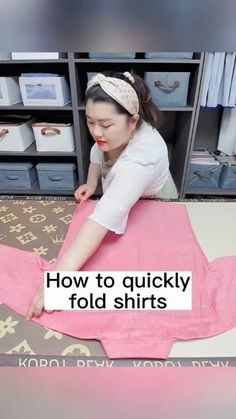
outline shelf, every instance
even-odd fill
[[[10,189],[3,190],[5,189],[0,189],[0,196],[1,194],[10,195],[29,195],[27,194],[34,195],[54,195],[52,196],[59,195],[70,195],[68,196],[74,195],[74,190],[57,190],[53,191],[49,190],[40,190],[39,187],[36,186],[34,189],[24,190],[19,189],[15,190],[14,189],[8,190]]]
[[[144,52],[136,52],[136,58],[88,58],[88,53],[67,52],[64,58],[55,59],[17,60],[0,60],[0,75],[16,76],[26,71],[31,72],[48,72],[65,73],[68,79],[72,96],[69,104],[62,106],[31,105],[26,106],[22,103],[18,103],[8,106],[0,106],[1,115],[12,114],[29,114],[41,120],[45,118],[54,117],[59,119],[64,118],[73,123],[76,150],[72,152],[38,152],[34,142],[26,151],[0,152],[0,161],[33,161],[42,162],[46,161],[61,162],[76,162],[78,178],[81,185],[86,182],[90,151],[90,139],[85,120],[84,92],[86,87],[88,72],[100,72],[108,69],[112,71],[129,71],[133,70],[143,78],[146,72],[190,72],[191,80],[187,106],[180,107],[176,106],[166,107],[159,106],[159,110],[164,113],[163,118],[165,122],[161,133],[171,147],[173,174],[178,190],[181,190],[184,173],[184,169],[188,155],[189,143],[191,139],[192,128],[196,112],[197,97],[201,83],[202,67],[204,60],[204,53],[194,53],[193,59],[173,58],[145,58]],[[29,190],[13,190],[2,189],[0,184],[0,195],[37,196],[74,196],[74,190],[67,190],[43,191],[39,189],[39,185]],[[236,191],[218,190],[196,191],[192,189],[186,192],[192,194],[201,193],[208,194],[212,193],[236,195]],[[103,191],[98,189],[94,195],[101,195]]]
[[[17,104],[6,106],[1,106],[0,104],[0,111],[3,110],[10,110],[8,111],[15,110],[63,110],[63,111],[67,110],[71,110],[73,109],[71,101],[68,105],[62,106],[33,106],[35,105],[27,106],[29,105],[25,106],[22,102]]]
[[[3,64],[36,64],[41,63],[39,64],[56,63],[68,63],[68,59],[52,59],[46,60],[40,59],[42,60],[36,59],[38,60],[0,60],[0,65]]]
[[[74,61],[78,73],[95,72],[101,72],[106,70],[113,71],[117,71],[121,72],[135,70],[136,73],[155,72],[159,71],[160,72],[190,72],[194,75],[200,65],[200,60],[164,60],[152,59],[148,60],[142,59],[119,59],[110,60],[86,59],[78,59]],[[142,78],[144,76],[141,74]]]
[[[41,152],[37,151],[35,142],[34,144],[33,142],[25,151],[0,151],[0,158],[1,160],[1,156],[24,156],[22,157],[31,156],[50,156],[48,157],[57,156],[55,157],[65,156],[70,157],[68,156],[75,157],[77,156],[77,154],[74,150],[74,152],[60,152],[54,151],[48,152],[50,151],[45,152]]]
[[[185,106],[187,107],[175,107],[171,108],[173,107],[168,108],[158,107],[159,111],[168,112],[186,112],[184,111],[192,112],[194,108],[190,106]]]
[[[187,189],[185,193],[185,195],[191,194],[192,195],[231,195],[235,195],[236,197],[236,189],[229,189],[211,188],[208,189],[204,188],[205,189],[197,188],[193,188],[191,189]]]
[[[161,107],[157,108],[160,110],[158,111],[169,112],[186,112],[184,111],[192,112],[194,108],[190,106],[185,106],[187,107],[173,107],[167,108]],[[85,106],[83,105],[79,106],[78,105],[78,110],[83,110],[83,111],[85,110]]]

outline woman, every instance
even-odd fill
[[[70,271],[79,270],[98,248],[108,231],[112,231],[117,234],[124,234],[130,210],[140,197],[179,198],[169,170],[168,152],[165,142],[157,130],[159,125],[159,113],[150,96],[148,87],[143,79],[133,73],[106,73],[106,74],[98,73],[88,83],[85,100],[87,124],[95,143],[91,149],[89,170],[86,184],[79,187],[75,192],[76,199],[83,201],[87,200],[95,191],[100,178],[102,182],[103,195],[90,215],[79,231],[72,245],[57,263],[53,270],[58,271]],[[27,318],[41,315],[44,305],[43,282],[33,299],[27,313]]]

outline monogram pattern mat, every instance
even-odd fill
[[[13,246],[23,250],[32,251],[51,261],[57,257],[70,223],[77,204],[73,197],[43,197],[25,196],[21,197],[0,195],[0,244]],[[53,357],[53,362],[56,362],[54,358],[62,359],[65,364],[67,358],[68,364],[78,358],[81,364],[81,359],[88,359],[84,363],[103,358],[104,363],[109,362],[100,342],[96,340],[77,339],[28,321],[22,316],[10,309],[0,301],[0,365],[18,365],[18,358],[24,355],[24,359],[34,357],[45,357],[44,362],[47,357]],[[216,198],[211,199],[198,197],[197,199],[184,199],[178,201],[187,202],[236,202],[235,199]]]
[[[0,199],[0,244],[13,246],[23,250],[34,252],[49,261],[57,257],[72,218],[72,216],[77,204],[73,198],[59,197],[50,197],[42,199],[33,197],[25,197],[25,199],[14,197],[11,199]],[[0,354],[50,355],[71,356],[105,356],[105,353],[100,342],[96,340],[80,340],[46,328],[26,319],[9,308],[0,301]]]

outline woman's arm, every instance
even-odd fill
[[[83,224],[71,245],[70,246],[62,257],[56,264],[53,269],[53,271],[68,271],[79,270],[82,266],[91,256],[97,249],[108,231],[109,230],[92,220],[89,219]],[[33,316],[40,316],[43,310],[44,306],[44,284],[42,283],[36,294],[33,299],[29,308],[27,312],[26,318],[29,320]]]
[[[96,206],[94,211],[82,226],[72,244],[55,266],[53,270],[66,271],[79,270],[82,266],[98,247],[109,230],[121,234],[124,232],[129,212],[131,208],[141,195],[143,191],[152,178],[152,167],[146,167],[136,163],[122,164],[122,170],[120,169],[112,181],[109,187]],[[44,300],[43,291],[43,284],[42,284],[31,305],[27,314],[27,319],[34,315],[39,316],[43,309]]]
[[[99,246],[108,231],[109,230],[99,224],[93,220],[87,219],[78,232],[76,237],[68,249],[60,260],[59,260],[54,269],[62,271],[65,270],[79,270],[88,259],[89,259]]]
[[[87,184],[96,190],[98,182],[101,177],[101,170],[100,165],[92,162],[90,162],[87,179]]]
[[[86,201],[91,195],[95,193],[97,186],[99,178],[100,180],[101,174],[101,169],[99,164],[94,163],[90,162],[89,169],[87,179],[87,183],[79,186],[75,192],[74,195],[76,199],[82,201]]]

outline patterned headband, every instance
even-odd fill
[[[106,76],[100,73],[98,73],[88,82],[86,92],[92,87],[98,85],[110,96],[117,102],[125,108],[131,115],[138,114],[139,110],[139,102],[137,94],[134,88],[127,82],[121,79]],[[134,84],[134,80],[132,76],[129,72],[125,72],[124,75]]]

